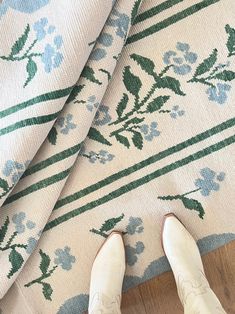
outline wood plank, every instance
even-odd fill
[[[123,295],[122,310],[122,314],[146,314],[144,313],[153,314],[183,314],[183,309],[178,298],[174,278],[171,272],[168,272],[141,285],[135,288],[131,289]],[[223,305],[228,314],[235,314],[235,241],[234,241],[204,256],[203,257],[203,262],[208,280],[211,286]]]

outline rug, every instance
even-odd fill
[[[171,269],[161,247],[160,234],[162,218],[167,212],[173,212],[181,219],[198,242],[202,255],[235,239],[234,212],[234,169],[235,113],[233,101],[235,96],[235,5],[233,0],[131,0],[127,1],[71,0],[60,2],[53,0],[22,1],[6,0],[0,4],[0,80],[1,84],[0,109],[0,264],[0,313],[54,313],[63,314],[82,313],[87,310],[90,272],[97,250],[112,230],[121,230],[124,234],[127,266],[123,289],[126,290]]]

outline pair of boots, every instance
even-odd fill
[[[226,313],[222,307],[219,301],[214,293],[211,289],[205,275],[202,262],[198,248],[194,239],[174,214],[169,214],[164,217],[162,229],[162,245],[165,253],[171,266],[177,286],[178,294],[184,308],[184,313],[189,314],[217,314]],[[122,234],[118,232],[112,232],[98,252],[93,265],[91,276],[89,307],[89,314],[114,314],[121,313],[120,309],[122,284],[125,271],[125,254]]]

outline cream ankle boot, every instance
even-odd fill
[[[98,253],[93,264],[91,275],[90,291],[89,306],[88,314],[120,314],[121,294],[124,274],[125,272],[125,253],[123,241],[121,233],[116,232],[112,232],[106,240],[101,248]]]
[[[222,307],[219,301],[214,293],[211,289],[205,276],[201,257],[195,241],[183,225],[174,214],[169,214],[164,217],[162,232],[162,242],[163,248],[170,264],[175,278],[179,297],[184,307],[184,313],[189,314],[211,314],[226,313]]]

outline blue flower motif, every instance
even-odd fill
[[[24,163],[20,163],[16,161],[11,160],[7,160],[2,171],[2,174],[7,177],[11,177],[12,183],[15,184],[16,184],[28,166],[30,162],[29,160]]]
[[[111,121],[111,117],[108,112],[109,112],[109,108],[106,106],[101,104],[99,107],[99,108],[96,113],[94,120],[94,124],[100,126],[107,124]]]
[[[47,44],[44,49],[44,52],[41,58],[41,59],[44,64],[44,66],[45,72],[50,73],[53,67],[53,59],[55,55],[55,49],[49,44]]]
[[[62,62],[63,60],[63,56],[60,52],[56,52],[55,56],[54,57],[54,61],[53,66],[54,68],[58,68]]]
[[[211,191],[218,191],[220,186],[218,182],[216,182],[216,180],[220,182],[222,182],[225,178],[225,173],[223,172],[219,173],[216,177],[216,172],[207,167],[202,169],[201,169],[200,173],[203,178],[200,178],[196,179],[195,184],[196,187],[200,188],[200,191],[203,196],[207,196],[209,195]]]
[[[55,30],[55,26],[54,25],[50,25],[47,30],[48,35],[49,34],[52,34]]]
[[[224,172],[220,172],[217,176],[216,179],[221,182],[224,181],[225,177],[225,173]]]
[[[44,17],[45,18],[42,18],[38,21],[34,23],[33,28],[34,29],[36,33],[36,37],[39,41],[45,38],[47,31],[46,33],[45,27],[46,27],[48,23],[48,19]]]
[[[90,96],[89,96],[87,100],[86,107],[91,113],[94,109],[95,109],[99,107],[99,103],[96,99],[96,96],[94,95]]]
[[[95,151],[90,151],[87,156],[88,157],[90,162],[92,163],[96,163],[94,162],[98,161],[102,164],[106,164],[108,162],[112,161],[115,156],[109,153],[108,151],[104,150],[100,150],[99,153],[93,152]]]
[[[32,13],[38,10],[42,7],[48,4],[50,0],[36,0],[38,1],[32,0],[26,0],[22,1],[16,0],[4,0],[0,5],[0,18],[7,12],[8,8],[11,8],[17,11],[25,13]]]
[[[227,94],[230,91],[231,87],[230,85],[223,83],[217,83],[215,87],[211,87],[207,89],[206,93],[208,94],[208,98],[210,101],[214,101],[221,105],[225,103],[228,97]]]
[[[130,217],[129,219],[129,223],[127,227],[126,228],[126,232],[131,235],[135,234],[136,233],[142,233],[144,229],[143,224],[142,226],[143,222],[142,219],[138,217]]]
[[[110,154],[108,151],[104,150],[100,150],[98,154],[98,157],[101,164],[105,164],[105,163],[113,160],[114,156],[115,155]]]
[[[90,151],[88,154],[89,161],[92,163],[94,163],[98,160],[97,155],[98,154],[93,151]]]
[[[55,251],[55,255],[58,257],[54,259],[55,264],[59,265],[65,270],[70,270],[72,267],[72,263],[75,263],[76,259],[75,257],[70,254],[70,250],[72,250],[67,246],[63,249],[58,249]]]
[[[50,73],[51,72],[53,68],[58,68],[62,62],[63,60],[63,54],[59,51],[62,46],[63,42],[62,36],[60,35],[56,35],[53,40],[53,45],[49,44],[46,44],[44,51],[41,57],[41,59],[44,64],[44,68],[46,73]],[[44,38],[45,36],[46,31],[45,31],[44,27],[39,28],[37,37],[38,36],[42,36],[38,38]],[[55,29],[55,27],[51,25],[49,27],[47,31],[48,33],[52,33]]]
[[[98,38],[97,41],[101,44],[106,47],[110,47],[112,45],[113,41],[113,36],[110,34],[106,33],[102,33]]]
[[[37,245],[37,239],[33,238],[35,237],[30,237],[27,242],[27,246],[26,253],[30,255],[31,254],[32,254]]]
[[[157,126],[158,126],[157,122],[152,122],[150,125],[144,124],[141,126],[140,125],[140,130],[143,135],[144,133],[144,137],[147,141],[151,141],[155,138],[153,137],[156,137],[160,135],[160,131],[157,130]]]
[[[23,223],[24,219],[25,221],[26,215],[24,212],[19,212],[21,213],[18,213],[14,215],[13,214],[12,220],[15,225],[15,229],[19,234],[24,233],[25,229],[25,225]]]
[[[60,49],[63,43],[63,40],[61,35],[58,35],[54,37],[54,43],[57,49]]]
[[[195,63],[197,59],[197,54],[192,52],[190,52],[190,46],[186,43],[184,43],[178,42],[176,46],[176,51],[171,51],[171,50],[166,52],[163,57],[163,62],[167,65],[172,65],[173,69],[176,74],[185,75],[192,71],[191,64]]]
[[[52,45],[48,44],[45,45],[44,51],[41,57],[42,62],[44,63],[44,68],[46,73],[50,73],[51,72],[53,68],[58,68],[62,62],[63,60],[63,56],[60,52],[56,51],[59,49],[55,46],[54,48]]]
[[[123,13],[120,13],[117,9],[113,10],[113,14],[114,18],[110,17],[107,22],[107,25],[111,26],[116,28],[116,35],[122,38],[125,38],[128,30],[129,22],[130,21],[129,16]]]
[[[107,53],[105,47],[109,47],[112,45],[113,41],[113,37],[111,34],[107,33],[101,33],[101,34],[97,39],[97,41],[91,42],[90,41],[89,46],[93,45],[97,42],[99,45],[98,47],[93,49],[90,55],[89,59],[97,61],[102,59],[106,57]]]
[[[97,40],[97,42],[101,45],[105,47],[108,47],[112,45],[113,41],[113,36],[110,34],[106,33],[102,33]],[[107,54],[106,49],[98,47],[93,50],[90,55],[90,59],[93,60],[97,61],[102,59],[106,57]]]
[[[184,110],[180,110],[179,106],[177,105],[175,106],[173,106],[173,107],[170,114],[171,118],[176,119],[178,118],[176,117],[180,117],[184,115],[185,113],[185,111]]]
[[[20,212],[18,213],[13,215],[12,220],[12,221],[15,225],[15,227],[16,231],[20,234],[25,232],[26,228],[31,229],[35,228],[36,224],[33,222],[29,220],[26,223],[26,225],[24,222],[26,218],[26,214],[24,212]]]
[[[26,225],[28,229],[32,229],[35,228],[36,224],[33,222],[29,220],[26,222]]]
[[[136,247],[131,247],[130,245],[126,245],[125,247],[126,257],[126,261],[129,266],[133,266],[136,263],[138,259],[137,255],[139,255],[144,251],[145,247],[143,243],[143,242],[138,241],[135,246]]]
[[[99,60],[103,59],[107,54],[105,49],[101,48],[96,48],[96,49],[92,51],[89,58],[92,60],[98,61]]]
[[[6,177],[11,176],[9,175],[13,174],[12,179],[13,182],[16,183],[22,174],[23,173],[24,165],[22,163],[18,163],[18,162],[11,160],[10,160],[6,161],[6,162],[2,172]]]
[[[57,123],[58,124],[60,128],[60,132],[65,135],[66,135],[70,132],[69,131],[76,128],[76,124],[72,122],[73,118],[73,116],[72,114],[68,114],[64,117],[62,117],[58,118]]]

